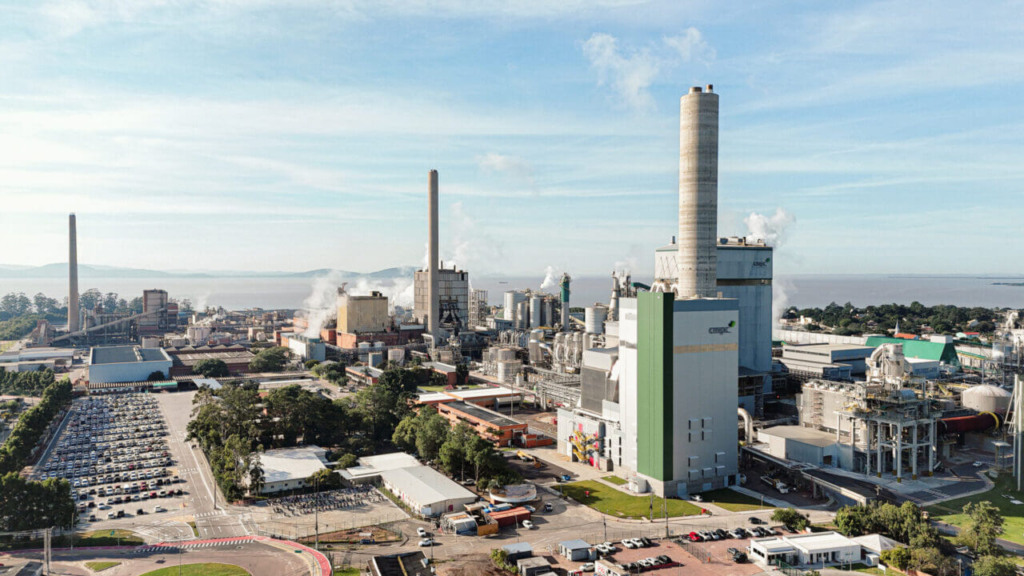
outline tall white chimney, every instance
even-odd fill
[[[708,85],[706,91],[699,87],[694,87],[681,98],[680,111],[679,217],[678,250],[679,274],[677,292],[677,298],[708,298],[717,295],[716,274],[718,143],[718,127],[719,105],[718,95],[712,92],[712,86]]]
[[[439,302],[439,248],[438,193],[438,172],[434,170],[429,170],[429,222],[428,226],[429,244],[428,278],[429,288],[429,310],[426,329],[427,333],[437,338],[439,334],[440,307]]]
[[[69,285],[68,308],[68,330],[70,334],[79,330],[79,291],[78,282],[76,217],[74,213],[69,214]]]

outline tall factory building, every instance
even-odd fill
[[[679,242],[656,253],[661,282],[655,282],[652,292],[641,292],[635,297],[621,297],[618,302],[618,347],[584,352],[580,408],[558,411],[558,451],[624,477],[631,491],[681,497],[738,484],[737,385],[740,373],[741,305],[737,299],[719,297],[718,267],[734,273],[731,259],[718,260],[723,253],[717,237],[717,197],[718,99],[709,85],[706,90],[696,87],[681,99],[679,203]]]
[[[139,336],[162,335],[168,328],[170,324],[168,312],[170,304],[167,291],[160,289],[149,289],[143,291],[143,312],[144,316],[139,319],[138,324]],[[175,323],[176,321],[176,304],[175,307]]]

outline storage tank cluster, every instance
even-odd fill
[[[556,297],[551,295],[521,291],[506,291],[504,297],[503,319],[511,322],[514,330],[525,331],[542,327],[552,327],[557,325],[559,319],[555,315],[555,307]]]

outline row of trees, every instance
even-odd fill
[[[258,442],[259,437],[258,418],[261,412],[261,403],[256,383],[228,383],[216,391],[203,387],[193,399],[192,418],[187,426],[187,439],[197,441],[206,455],[211,467],[215,480],[227,499],[234,500],[242,498],[249,487],[255,492],[262,487],[264,478],[259,456],[263,448]]]
[[[37,292],[31,299],[23,292],[12,292],[0,297],[0,320],[6,320],[31,314],[36,314],[51,320],[66,318],[67,310],[67,299],[58,300]],[[92,288],[80,294],[79,299],[80,306],[86,310],[93,310],[100,306],[105,312],[115,312],[136,314],[141,313],[143,304],[141,296],[126,300],[114,292],[102,293],[99,289]]]
[[[57,415],[72,403],[72,387],[70,381],[63,379],[47,386],[43,392],[41,401],[35,406],[23,412],[6,441],[0,448],[0,474],[20,471],[28,462],[34,449],[43,437],[44,432]]]
[[[953,333],[961,331],[975,331],[988,334],[995,331],[1000,319],[1000,311],[981,307],[961,307],[949,305],[926,306],[916,301],[909,305],[889,304],[859,308],[849,302],[841,306],[834,302],[823,308],[789,308],[783,316],[788,319],[795,319],[801,316],[813,319],[817,328],[828,327],[837,335],[858,335],[866,332],[870,333],[892,331],[899,324],[901,331],[918,332],[927,326],[936,333]]]
[[[37,529],[52,526],[69,527],[74,524],[75,504],[71,497],[71,487],[68,480],[52,478],[41,482],[30,481],[21,477],[15,471],[0,475],[0,531],[15,531]]]
[[[36,396],[40,396],[47,387],[55,382],[55,375],[52,370],[46,369],[38,371],[20,372],[7,372],[4,368],[0,368],[0,395]]]

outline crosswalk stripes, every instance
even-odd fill
[[[204,518],[216,516],[222,516],[226,514],[224,510],[217,510],[215,511],[198,513],[194,515],[197,518]]]
[[[232,546],[250,542],[251,540],[247,538],[241,538],[239,539],[211,542],[188,543],[177,545],[158,545],[144,546],[137,549],[137,552],[144,553],[154,552],[165,553],[177,552],[179,549],[184,550],[189,550],[225,546]]]

